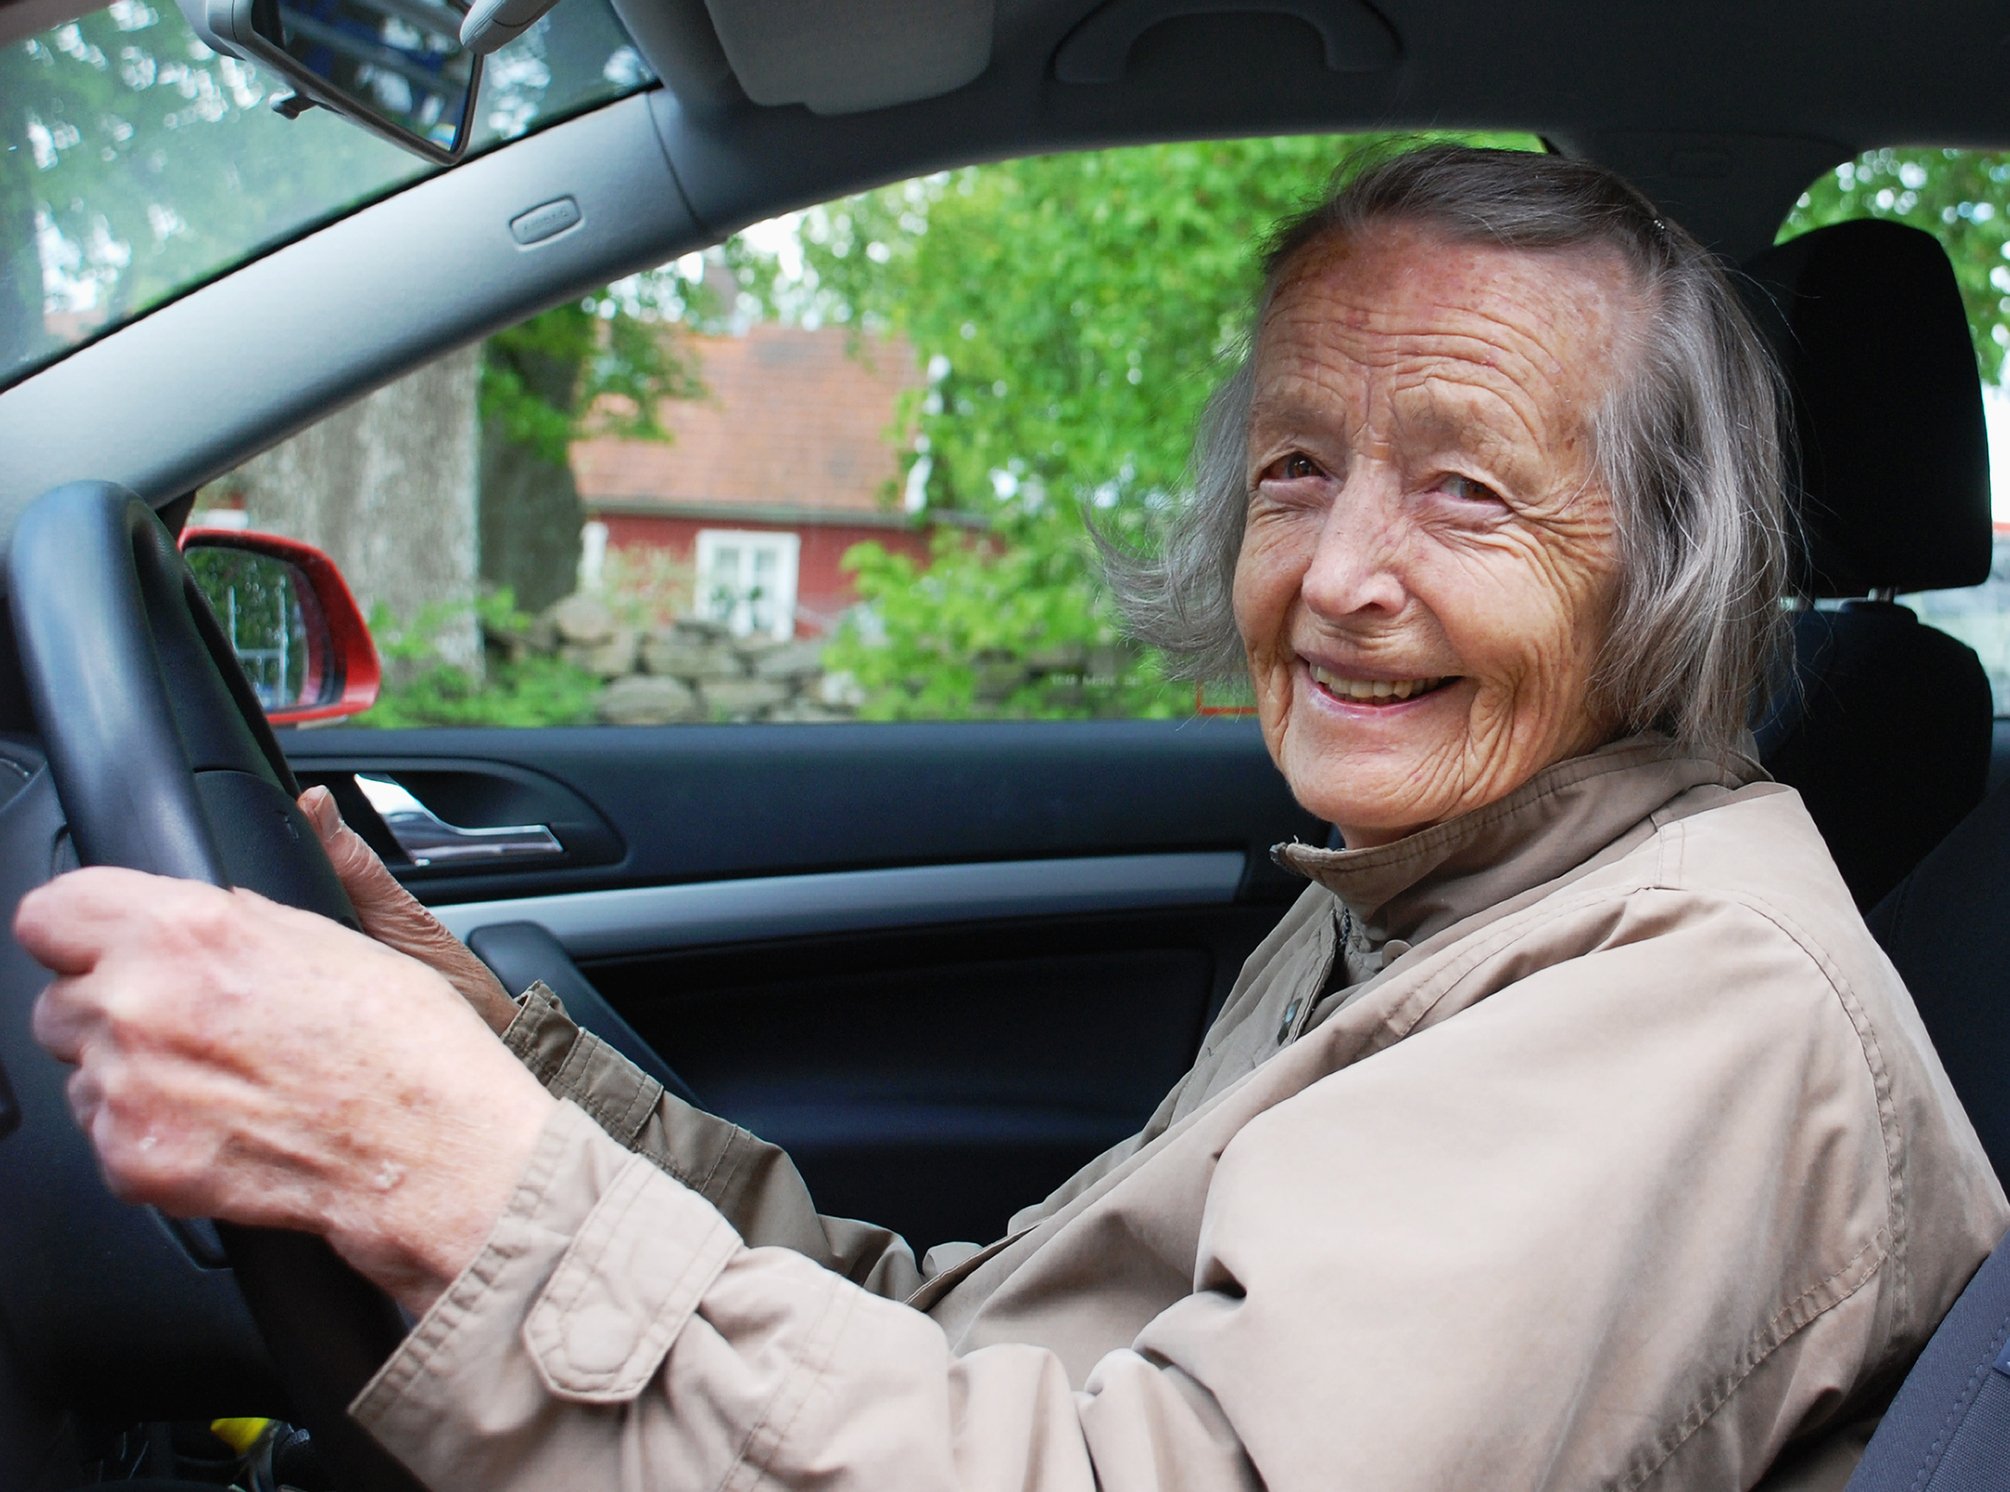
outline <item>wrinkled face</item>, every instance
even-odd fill
[[[1638,308],[1627,270],[1616,256],[1586,249],[1535,253],[1447,242],[1427,228],[1385,223],[1351,238],[1312,245],[1286,270],[1257,333],[1248,471],[1249,503],[1233,598],[1268,746],[1301,804],[1337,826],[1350,849],[1384,842],[1501,798],[1547,765],[1602,743],[1614,728],[1593,706],[1591,684],[1617,586],[1618,556],[1610,503],[1593,466],[1591,424],[1600,399],[1621,371],[1618,337]]]

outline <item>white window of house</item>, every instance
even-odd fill
[[[577,569],[577,589],[591,592],[600,590],[604,579],[609,536],[607,523],[597,520],[589,520],[581,526],[581,549]]]
[[[794,635],[800,540],[794,533],[704,529],[696,538],[697,612],[703,618],[724,623],[737,636],[765,635],[784,640]]]

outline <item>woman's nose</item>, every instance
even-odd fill
[[[1368,612],[1393,614],[1401,609],[1405,593],[1398,566],[1402,549],[1402,520],[1396,495],[1371,478],[1355,478],[1343,488],[1326,515],[1300,585],[1304,602],[1315,615],[1336,621]]]

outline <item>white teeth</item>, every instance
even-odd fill
[[[1367,702],[1390,700],[1401,701],[1426,692],[1443,682],[1441,677],[1397,681],[1349,679],[1333,674],[1318,665],[1308,665],[1311,675],[1316,682],[1338,697],[1354,701]]]

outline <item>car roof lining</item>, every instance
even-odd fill
[[[1580,0],[1531,0],[1515,8],[1463,0],[996,0],[944,6],[944,32],[965,32],[989,13],[987,61],[967,82],[932,66],[925,47],[827,45],[832,30],[860,39],[916,29],[912,0],[617,0],[617,9],[683,112],[685,137],[714,136],[749,174],[777,173],[765,208],[756,183],[741,183],[719,225],[811,200],[791,157],[818,161],[827,198],[847,186],[965,161],[1156,139],[1317,131],[1455,128],[1532,130],[1634,177],[1680,220],[1735,258],[1761,248],[1796,195],[1825,168],[1875,144],[1989,145],[2010,139],[2010,109],[1998,84],[2010,30],[1963,0],[1925,0],[1908,10],[1902,39],[1866,1],[1783,0],[1774,6],[1584,6]],[[899,119],[899,129],[836,129],[879,114]],[[826,17],[807,45],[811,13]]]
[[[1171,138],[1344,130],[1459,128],[1529,130],[1626,173],[1707,242],[1738,258],[1760,249],[1792,200],[1818,172],[1874,144],[1993,144],[2010,138],[2010,106],[1997,86],[2010,31],[1964,0],[1923,0],[1908,11],[1902,47],[1867,0],[1784,0],[1766,7],[1587,7],[1578,0],[1532,0],[1512,8],[1469,0],[656,0],[615,0],[616,12],[677,102],[681,135],[705,156],[728,155],[744,178],[700,215],[719,231],[807,202],[922,170],[1004,156]],[[0,0],[0,42],[88,10],[88,0]],[[837,129],[881,116],[895,128]]]

